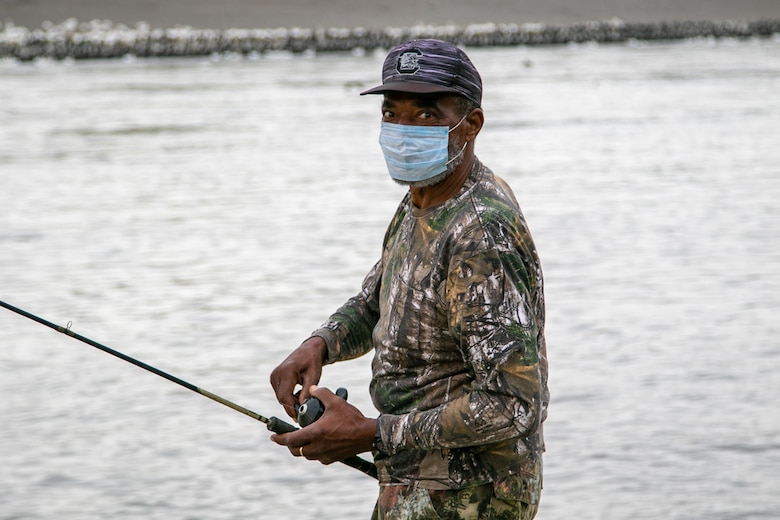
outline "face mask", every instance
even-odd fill
[[[460,156],[465,149],[467,142],[455,158],[448,160],[449,133],[460,125],[465,117],[451,129],[446,126],[422,126],[404,125],[382,122],[379,140],[390,175],[394,179],[406,182],[424,181],[445,172],[449,164]]]

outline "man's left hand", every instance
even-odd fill
[[[302,456],[310,460],[317,460],[327,465],[372,449],[376,430],[376,419],[367,418],[356,408],[326,388],[320,388],[314,385],[309,388],[310,395],[320,400],[326,411],[317,421],[306,427],[291,433],[271,435],[271,440],[281,445],[287,446],[291,454],[297,457]]]

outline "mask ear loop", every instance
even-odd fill
[[[453,157],[447,161],[446,165],[449,166],[449,164],[458,159],[462,155],[465,150],[466,146],[468,145],[468,141],[466,141],[463,146],[457,154]],[[448,130],[448,134],[457,128],[466,118],[468,115],[467,113],[456,125]]]
[[[468,144],[468,140],[463,146],[458,153],[449,160],[447,161],[446,165],[449,166],[449,164],[456,160],[462,155],[465,150],[465,149]]]
[[[467,118],[468,114],[467,114],[463,116],[463,117],[457,124],[448,130],[448,134],[452,132],[454,130]]]

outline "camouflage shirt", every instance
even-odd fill
[[[374,349],[373,374],[370,388],[374,404],[380,412],[379,425],[387,453],[375,453],[382,483],[397,482],[433,489],[453,489],[493,482],[497,489],[536,504],[541,483],[542,423],[546,416],[548,399],[542,273],[534,243],[511,189],[478,161],[459,194],[440,205],[422,210],[413,205],[408,194],[401,203],[385,235],[382,257],[364,280],[361,292],[342,306],[314,335],[324,338],[328,346],[328,363],[354,358]]]

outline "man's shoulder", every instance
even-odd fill
[[[513,191],[506,181],[492,172],[488,167],[482,165],[474,187],[471,193],[472,202],[476,212],[480,214],[483,225],[496,222],[513,223],[523,219],[523,215]]]
[[[475,178],[475,188],[474,192],[485,198],[500,200],[504,200],[511,205],[517,207],[518,205],[515,195],[510,185],[500,176],[496,174],[488,167],[479,162],[478,170],[475,171],[474,180]]]

